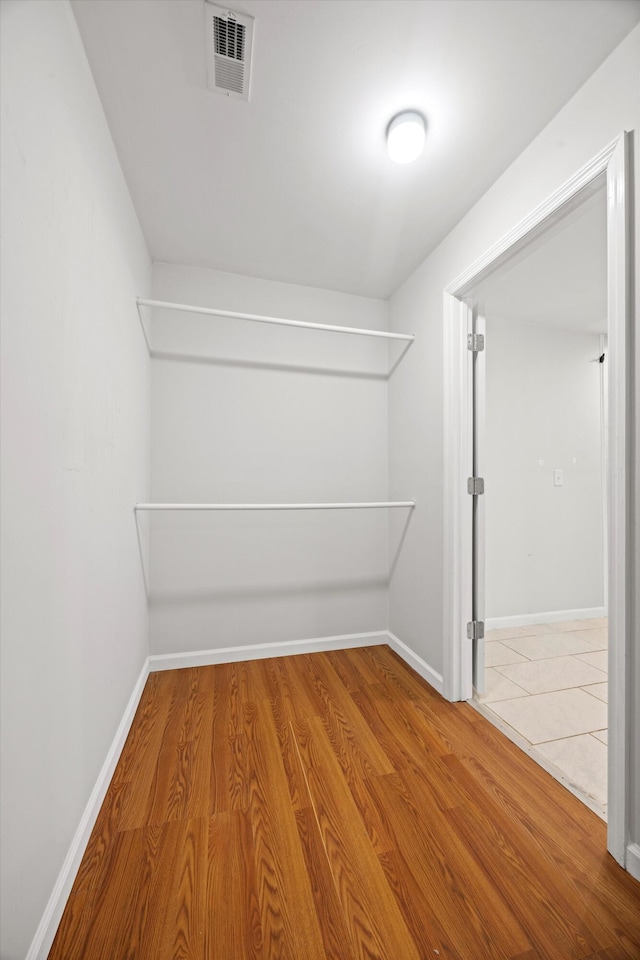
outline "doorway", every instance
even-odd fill
[[[627,549],[629,523],[626,481],[629,425],[626,404],[628,385],[629,298],[627,280],[627,203],[625,189],[628,138],[623,134],[445,289],[445,462],[446,468],[445,547],[445,693],[451,700],[471,698],[474,655],[477,667],[482,655],[484,585],[475,581],[473,564],[474,530],[482,536],[483,508],[478,508],[482,495],[473,479],[483,464],[474,461],[474,380],[483,373],[474,346],[483,318],[473,293],[508,263],[514,266],[542,243],[547,232],[560,229],[560,224],[605,186],[607,201],[608,421],[609,439],[606,461],[608,477],[608,678],[612,694],[608,707],[608,850],[624,866],[629,813],[627,798],[629,718],[626,667],[629,649],[627,613],[630,590]]]
[[[485,636],[475,642],[474,687],[477,707],[592,809],[606,819],[608,718],[607,713],[608,637],[606,612],[605,501],[606,479],[604,386],[607,352],[607,211],[604,181],[581,205],[557,222],[523,258],[500,269],[472,292],[485,342],[476,357],[476,393],[475,442],[485,488],[475,507],[483,513],[482,538],[475,551],[476,578],[483,586],[482,605]]]

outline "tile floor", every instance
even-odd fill
[[[551,772],[577,790],[595,810],[606,819],[607,789],[607,619],[550,623],[488,631],[485,640],[485,694],[478,699],[486,716],[498,720],[498,725],[514,732],[527,743],[522,745]]]

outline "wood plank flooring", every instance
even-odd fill
[[[51,960],[430,960],[636,960],[640,957],[640,886],[606,854],[606,825],[467,704],[448,704],[385,646],[152,673],[92,835],[49,956]]]

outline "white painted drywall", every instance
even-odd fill
[[[640,43],[640,29],[635,29],[443,242],[394,295],[390,303],[391,329],[416,333],[416,344],[391,379],[389,425],[390,449],[390,496],[395,497],[400,489],[412,488],[419,502],[390,586],[390,629],[440,672],[443,664],[442,609],[443,473],[443,288],[624,129],[639,126],[638,64]]]
[[[486,324],[486,428],[485,436],[486,586],[486,618],[603,607],[604,601],[604,554],[602,512],[600,393],[601,364],[590,362],[599,355],[599,335],[487,317]],[[563,486],[554,485],[554,470],[563,470]]]
[[[148,651],[146,602],[132,510],[133,503],[148,494],[148,361],[135,310],[134,296],[150,288],[150,263],[68,2],[2,2],[2,31],[2,606],[2,907],[0,951],[3,960],[24,959]]]
[[[396,496],[399,490],[410,488],[419,502],[390,586],[390,629],[440,673],[443,667],[443,450],[443,289],[603,148],[624,130],[634,131],[636,236],[640,235],[638,215],[637,185],[640,181],[640,168],[637,132],[640,128],[640,29],[636,27],[550,123],[394,295],[390,303],[390,327],[416,333],[416,342],[402,367],[391,377],[389,421],[390,497]],[[632,778],[635,839],[640,838],[640,762],[636,739]],[[640,729],[640,655],[636,647],[632,666],[634,730]],[[635,562],[640,564],[640,512],[636,479],[630,476],[630,491],[635,491],[636,513]],[[636,415],[636,465],[639,471],[640,420]],[[638,330],[639,286],[636,270],[635,325]],[[640,633],[640,607],[637,601],[634,613],[637,637]],[[636,337],[635,371],[640,368],[640,338]],[[640,410],[636,392],[636,410]]]
[[[166,502],[321,502],[387,500],[387,406],[389,349],[385,340],[156,311],[147,311],[146,321],[155,356],[152,365],[152,500]],[[387,627],[387,511],[193,513],[144,515],[139,522],[151,532],[150,595],[150,646],[155,654],[382,630]],[[154,264],[153,298],[314,322],[387,329],[387,302],[196,268]]]

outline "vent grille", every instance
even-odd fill
[[[216,54],[237,60],[244,61],[244,45],[246,29],[244,25],[232,20],[226,20],[218,16],[214,16],[214,34],[215,50]]]
[[[240,63],[230,62],[216,55],[215,62],[215,78],[216,86],[239,94],[243,94],[244,84],[244,66]]]
[[[248,100],[252,49],[253,27],[253,18],[246,15],[224,9],[207,2],[205,8],[207,35],[208,85],[210,89],[223,93],[227,96]]]

